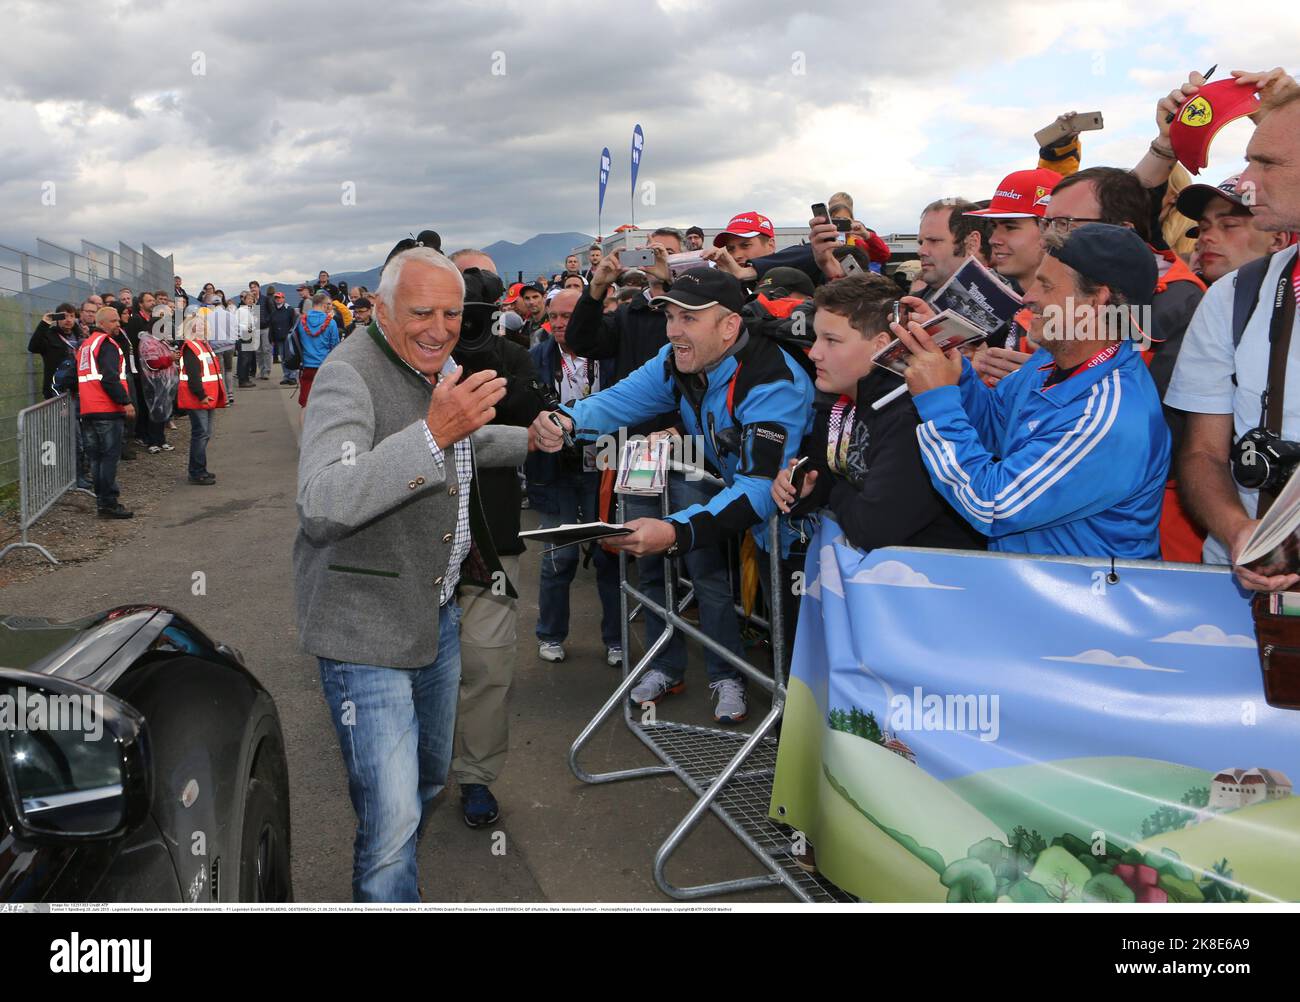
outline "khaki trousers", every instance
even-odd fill
[[[461,610],[461,673],[458,710],[451,773],[459,784],[478,783],[489,785],[497,779],[504,766],[508,749],[508,698],[512,685],[516,657],[517,601],[504,593],[494,595],[491,588],[462,587],[458,593]],[[520,557],[501,556],[501,564],[511,583],[517,585]]]

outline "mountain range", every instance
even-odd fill
[[[507,283],[519,280],[521,273],[524,278],[534,278],[540,274],[550,275],[562,270],[565,257],[577,247],[584,247],[593,242],[594,237],[576,232],[538,234],[519,244],[500,240],[481,249],[496,262],[498,272]],[[377,289],[382,265],[365,271],[331,273],[331,282],[345,281],[348,285],[361,285],[372,291]],[[450,252],[458,248],[448,246],[443,249]],[[310,276],[310,281],[315,282],[315,276]]]

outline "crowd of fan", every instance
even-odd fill
[[[463,248],[441,261],[459,273],[465,307],[454,359],[466,374],[489,370],[507,380],[493,422],[530,428],[526,469],[478,470],[473,476],[492,544],[491,564],[517,579],[521,506],[535,509],[543,527],[612,519],[608,436],[666,437],[710,477],[670,475],[665,518],[658,498],[625,497],[628,533],[592,546],[607,663],[621,663],[616,553],[634,557],[640,589],[662,603],[664,555],[681,557],[693,588],[701,630],[738,657],[744,657],[729,544],[753,560],[767,551],[766,522],[778,512],[783,594],[758,573],[764,606],[792,626],[812,520],[829,512],[856,547],[911,546],[982,548],[1021,553],[1232,563],[1274,494],[1234,483],[1229,456],[1234,443],[1255,425],[1300,440],[1300,395],[1269,382],[1270,331],[1293,305],[1278,282],[1294,281],[1300,213],[1300,86],[1282,70],[1235,75],[1262,96],[1244,172],[1214,185],[1191,182],[1169,143],[1172,115],[1205,81],[1196,73],[1155,105],[1156,138],[1136,166],[1081,166],[1081,140],[1073,133],[1039,150],[1038,164],[1009,174],[987,201],[936,197],[920,213],[918,261],[894,265],[886,242],[854,216],[853,198],[837,191],[810,221],[807,241],[778,251],[772,221],[756,211],[738,212],[706,247],[703,229],[660,227],[647,240],[648,259],[631,269],[596,243],[554,275],[506,286],[488,254]],[[167,448],[164,426],[141,411],[144,336],[159,318],[185,317],[178,360],[201,415],[270,374],[276,360],[306,408],[314,377],[334,347],[360,329],[378,343],[392,340],[382,321],[396,277],[376,294],[335,286],[324,272],[292,295],[252,282],[236,303],[209,284],[194,303],[182,288],[59,308],[33,335],[31,350],[43,354],[48,393],[83,335],[123,333],[123,390],[110,417],[82,412],[82,425],[134,417],[134,440],[151,452]],[[940,350],[921,324],[934,313],[928,301],[972,257],[1021,295],[1025,309],[973,350]],[[468,713],[462,684],[461,718],[483,721],[477,749],[458,743],[456,764],[467,824],[491,824],[498,815],[488,787],[504,758],[506,670]],[[543,556],[535,631],[541,660],[563,662],[580,548],[563,546]],[[687,652],[676,632],[629,694],[640,706],[683,691]],[[705,657],[715,721],[734,725],[748,716],[743,675],[710,651]],[[517,615],[513,593],[478,640],[484,672],[500,674]],[[1268,262],[1244,317],[1233,317],[1237,270],[1261,258]],[[904,375],[874,364],[871,358],[897,337],[911,354]],[[1260,590],[1290,587],[1300,577],[1237,569],[1242,584]],[[111,475],[100,470],[93,483],[104,515],[119,510]],[[91,365],[81,352],[80,385],[116,368],[114,356]],[[1052,334],[1053,319],[1083,314],[1094,319],[1065,337]],[[441,242],[428,231],[395,247],[391,259]],[[210,358],[224,331],[233,332],[238,362]],[[191,458],[190,482],[212,482],[202,456]],[[647,647],[663,624],[645,616]],[[1138,340],[1127,324],[1142,317]]]

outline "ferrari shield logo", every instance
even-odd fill
[[[1197,96],[1185,105],[1179,116],[1179,121],[1184,125],[1191,127],[1202,127],[1211,123],[1213,116],[1213,111],[1209,102],[1203,97]]]

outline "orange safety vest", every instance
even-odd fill
[[[185,341],[182,350],[181,378],[178,386],[177,403],[179,408],[188,410],[213,409],[224,406],[226,402],[226,394],[223,373],[215,355],[205,341],[191,339]],[[201,382],[206,402],[202,401],[192,390],[183,365],[185,350],[190,350],[199,360],[202,370]]]
[[[117,343],[104,332],[96,331],[77,349],[77,372],[79,405],[82,416],[101,414],[124,414],[126,406],[113,400],[104,389],[97,356],[100,346],[109,339],[119,351],[119,381],[124,392],[128,393],[126,354]]]

